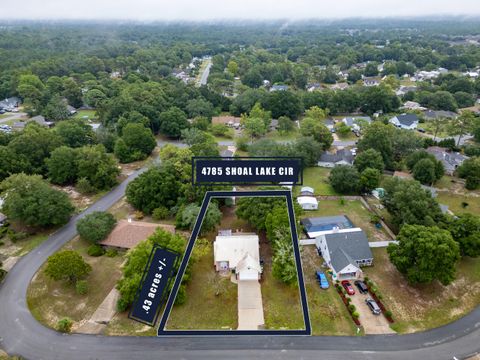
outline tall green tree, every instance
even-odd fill
[[[92,269],[90,265],[84,261],[83,257],[78,252],[71,250],[65,250],[50,256],[47,260],[47,265],[45,269],[45,274],[52,279],[57,281],[60,280],[65,280],[74,284],[79,280],[83,279],[90,273]]]
[[[417,225],[404,225],[397,237],[398,244],[390,244],[387,250],[391,261],[401,273],[405,275],[409,283],[413,284],[424,283],[430,283],[435,280],[439,281],[444,285],[448,285],[455,279],[456,265],[460,257],[459,245],[453,239],[449,232],[435,227],[428,227]]]
[[[46,227],[65,224],[69,219],[74,210],[73,206],[67,195],[63,192],[52,188],[38,175],[28,175],[21,173],[12,175],[3,181],[0,185],[0,189],[4,202],[2,210],[11,220],[19,221],[28,226]]]

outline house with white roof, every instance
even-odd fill
[[[297,198],[297,202],[303,210],[317,210],[318,208],[318,201],[315,197],[311,196],[300,196]]]
[[[254,234],[224,232],[219,234],[214,242],[214,264],[216,271],[227,274],[231,272],[235,273],[237,280],[259,280],[261,276],[262,270],[260,263],[259,248],[259,236]]]

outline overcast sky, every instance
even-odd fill
[[[122,19],[145,20],[200,20],[223,19],[275,19],[334,18],[357,17],[393,17],[439,15],[480,15],[479,0],[0,0],[0,11],[3,19]]]

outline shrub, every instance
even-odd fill
[[[351,304],[347,306],[349,307],[348,308],[351,313],[355,312],[356,310],[356,309],[355,305]]]
[[[77,181],[76,188],[80,193],[86,195],[86,194],[90,194],[95,192],[95,189],[85,177],[82,177]]]
[[[349,296],[347,299],[347,304],[350,304],[352,300]]]
[[[1,268],[0,269],[0,284],[6,276],[8,272],[5,270]]]
[[[97,244],[92,244],[94,245],[89,246],[87,250],[87,254],[90,256],[94,257],[98,257],[104,255],[105,253],[105,251],[102,246],[101,246]]]
[[[118,255],[118,251],[115,249],[108,249],[106,252],[106,256],[109,257],[114,257]]]
[[[67,318],[63,318],[57,322],[57,330],[64,333],[69,333],[73,324],[73,322],[71,319]]]
[[[367,276],[364,277],[364,281],[367,285],[369,281],[369,277]]]
[[[166,207],[162,206],[153,210],[152,215],[153,219],[157,220],[161,220],[166,219],[169,215],[169,211]]]
[[[137,211],[134,212],[134,216],[135,220],[140,220],[144,218],[144,215],[142,211],[137,210]]]
[[[87,294],[88,290],[89,289],[88,284],[86,280],[79,280],[81,281],[77,281],[76,286],[76,293],[80,295],[83,295]]]
[[[469,205],[469,203],[467,202],[462,202],[461,204],[462,208],[467,208]]]
[[[355,312],[351,312],[353,313],[351,314],[354,319],[358,319],[360,316],[360,315],[357,311],[353,311]]]
[[[14,243],[18,241],[19,240],[25,239],[28,235],[27,233],[23,232],[16,232],[12,230],[9,233],[9,237],[12,242]]]
[[[116,220],[111,213],[96,211],[89,214],[84,217],[77,222],[77,230],[81,238],[86,240],[92,243],[97,243],[102,240],[106,238],[116,224]]]
[[[388,318],[393,319],[393,315],[391,311],[390,310],[386,310],[388,311],[385,311],[385,316]]]

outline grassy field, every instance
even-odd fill
[[[460,194],[453,193],[449,192],[438,192],[437,199],[439,203],[444,204],[449,206],[449,210],[455,213],[467,213],[480,214],[480,195],[472,193]],[[462,203],[469,204],[465,207],[462,206]]]
[[[170,329],[198,330],[207,329],[236,329],[238,321],[237,318],[237,285],[231,282],[229,278],[218,277],[213,267],[213,247],[211,242],[208,242],[198,259],[193,265],[191,279],[187,286],[187,299],[185,303],[181,305],[174,306],[170,314],[166,327]],[[215,295],[218,289],[220,294]]]
[[[77,113],[72,116],[72,118],[77,119],[82,119],[95,120],[96,118],[96,110],[78,110]]]
[[[315,191],[315,195],[338,195],[328,182],[328,177],[330,173],[331,169],[327,168],[317,167],[310,167],[304,169],[303,174],[303,185],[313,187]],[[295,189],[295,193],[298,194],[301,187],[297,186]]]
[[[293,141],[299,137],[300,133],[295,124],[295,126],[292,131],[291,131],[287,133],[282,133],[276,130],[269,132],[266,134],[266,138],[268,138],[277,141]]]
[[[390,262],[385,248],[372,249],[374,257],[374,266],[365,268],[364,271],[377,285],[384,298],[385,305],[392,311],[396,322],[391,326],[396,332],[405,333],[420,331],[441,326],[462,317],[475,308],[480,302],[480,258],[466,258],[461,260],[457,268],[457,279],[448,286],[443,286],[439,283],[417,286],[410,286],[403,277]]]
[[[10,116],[12,114],[8,113],[5,113],[7,114],[0,114],[0,119],[2,119]]]
[[[78,251],[92,267],[92,271],[89,275],[87,279],[89,286],[89,293],[86,295],[78,295],[73,285],[63,281],[54,281],[47,277],[44,272],[46,265],[43,265],[34,277],[27,291],[27,302],[30,310],[35,318],[44,325],[51,327],[55,327],[58,320],[64,317],[69,317],[75,322],[87,319],[91,316],[116,284],[121,275],[120,267],[123,261],[122,256],[110,257],[105,256],[99,257],[90,257],[87,253],[88,243],[77,237],[65,245],[62,250],[72,249]]]
[[[390,239],[386,232],[382,229],[377,229],[370,221],[371,214],[363,205],[359,200],[345,200],[343,203],[339,200],[320,200],[318,210],[312,211],[306,211],[302,217],[320,217],[325,216],[346,215],[352,222],[354,226],[362,228],[365,232],[370,242],[371,241],[377,241],[390,240]]]
[[[314,246],[304,246],[302,249],[302,261],[305,283],[307,294],[312,331],[313,335],[356,335],[357,329],[340,297],[335,290],[329,277],[330,288],[326,290],[320,289],[315,277],[315,270],[326,270],[321,268],[321,264],[323,263],[323,259],[319,257]]]
[[[435,135],[435,126],[433,122],[431,121],[426,121],[423,123],[419,123],[419,128],[423,128],[428,134]],[[441,127],[437,133],[436,136],[442,138],[448,138],[449,136],[448,132],[445,130],[446,126],[450,121],[451,120],[445,120],[445,123],[444,121],[445,126]]]

